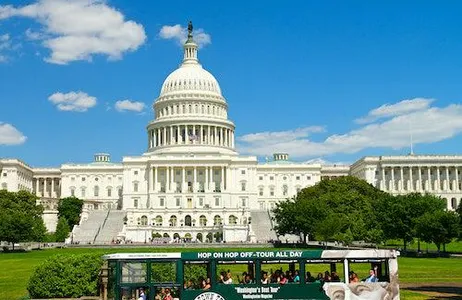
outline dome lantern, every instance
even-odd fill
[[[191,20],[188,25],[188,37],[184,45],[184,54],[183,65],[186,64],[192,64],[190,63],[196,64],[198,63],[197,52],[198,47],[193,38],[193,33],[192,35],[193,27]]]

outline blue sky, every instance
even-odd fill
[[[33,166],[57,166],[66,162],[90,162],[94,152],[110,152],[114,162],[125,156],[142,154],[147,148],[146,124],[153,118],[152,104],[158,95],[163,79],[181,63],[182,51],[179,41],[184,33],[174,25],[185,26],[190,19],[204,39],[199,58],[204,67],[216,77],[229,104],[229,115],[238,128],[236,134],[240,152],[263,157],[277,151],[289,152],[293,160],[302,161],[319,158],[332,162],[352,162],[364,155],[408,154],[411,131],[417,154],[459,154],[462,141],[462,58],[462,19],[459,15],[462,5],[459,1],[391,1],[287,1],[282,2],[252,1],[178,1],[173,5],[166,1],[103,1],[77,0],[70,2],[62,0],[12,1],[4,0],[0,7],[0,157],[18,157]],[[160,31],[171,33],[169,39]]]

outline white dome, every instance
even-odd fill
[[[166,79],[163,83],[160,96],[172,92],[183,92],[188,91],[210,92],[219,94],[221,97],[221,91],[218,83],[214,76],[210,73],[204,69],[203,69],[201,65],[197,63],[198,64],[184,64],[179,68],[171,73]]]

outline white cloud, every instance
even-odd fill
[[[144,103],[140,102],[133,101],[129,100],[120,100],[115,103],[115,109],[120,112],[127,111],[141,112],[145,109],[146,105]]]
[[[51,102],[57,106],[58,110],[65,111],[69,111],[84,112],[91,108],[95,106],[97,102],[96,98],[88,95],[88,94],[78,91],[80,92],[71,92],[64,94],[59,92],[55,93],[48,98]]]
[[[18,145],[22,144],[26,141],[27,137],[25,136],[17,129],[12,125],[7,123],[4,123],[0,122],[0,145]]]
[[[177,24],[173,26],[166,25],[161,28],[159,35],[162,39],[169,39],[174,40],[180,45],[184,44],[187,39],[188,32],[186,27],[182,27],[181,25]],[[193,32],[194,40],[197,44],[199,48],[201,48],[211,43],[211,37],[209,34],[205,33],[203,29],[199,28]]]
[[[0,35],[0,62],[5,62],[8,60],[7,56],[3,53],[1,52],[6,51],[11,49],[11,42],[9,34],[2,34],[4,35]]]
[[[113,7],[108,6],[104,0],[39,0],[32,4],[20,7],[6,6],[0,6],[0,20],[12,17],[26,17],[34,19],[41,24],[42,28],[38,31],[26,30],[26,37],[33,40],[42,40],[42,45],[51,50],[51,55],[44,59],[50,63],[65,64],[74,61],[83,60],[90,61],[94,55],[106,55],[110,59],[120,59],[125,52],[137,50],[146,41],[146,35],[143,26],[133,21],[126,21],[124,15]]]
[[[382,148],[401,149],[409,146],[411,131],[414,144],[432,143],[451,138],[462,132],[462,104],[453,104],[443,107],[429,106],[425,109],[398,109],[401,102],[387,106],[393,111],[382,115],[393,116],[388,119],[368,124],[343,134],[332,134],[323,141],[318,142],[309,139],[311,131],[298,129],[281,132],[267,132],[245,135],[237,139],[239,149],[243,152],[262,156],[276,152],[287,152],[293,157],[303,158],[329,155],[337,153],[354,153],[369,148]],[[432,99],[422,99],[422,104],[427,100],[430,106]]]
[[[360,124],[364,124],[368,123],[384,118],[402,115],[404,114],[427,109],[434,100],[435,99],[419,98],[415,98],[413,99],[403,100],[395,104],[386,104],[379,107],[370,111],[367,116],[355,120],[356,123]]]

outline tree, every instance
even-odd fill
[[[43,212],[43,207],[36,204],[37,197],[27,191],[9,192],[5,190],[0,190],[0,241],[6,241],[13,244],[13,249],[15,243],[32,241],[36,239],[41,240],[44,235],[44,224],[41,216]]]
[[[63,217],[67,220],[69,228],[72,230],[72,228],[80,222],[80,215],[82,210],[83,204],[83,200],[79,199],[75,197],[68,197],[60,200],[58,207],[58,218]]]
[[[60,217],[58,221],[55,234],[55,238],[57,242],[64,242],[67,237],[69,236],[70,230],[68,223],[68,222],[65,217]]]
[[[276,207],[274,213],[276,224],[275,229],[279,235],[290,233],[302,235],[305,241],[307,236],[315,233],[324,240],[339,239],[347,244],[353,240],[365,240],[372,239],[376,243],[382,236],[375,210],[379,199],[390,196],[362,180],[349,176],[329,180],[323,180],[314,186],[303,189],[294,198],[282,201]]]
[[[454,212],[450,211],[437,211],[435,212],[428,212],[423,215],[416,220],[416,231],[419,237],[424,241],[430,243],[435,243],[439,251],[442,244],[443,246],[443,251],[445,251],[445,245],[451,241],[458,236],[459,232],[459,224],[460,220],[458,214]]]
[[[416,225],[417,219],[427,213],[433,213],[439,211],[444,211],[445,207],[444,201],[438,197],[430,194],[410,193],[412,194],[400,195],[392,197],[383,198],[379,201],[376,212],[383,231],[386,239],[402,239],[404,250],[407,248],[407,244],[417,237],[419,237],[416,230]]]

